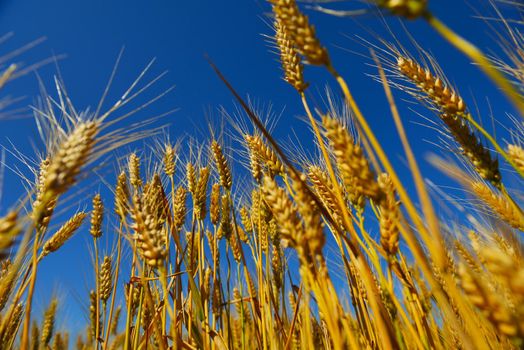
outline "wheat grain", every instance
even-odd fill
[[[71,238],[73,234],[77,231],[83,222],[87,214],[82,212],[76,214],[70,219],[50,238],[46,241],[43,247],[42,252],[42,256],[46,256],[50,253],[55,251],[62,247],[65,242]]]

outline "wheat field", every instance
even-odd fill
[[[0,212],[0,349],[400,349],[524,349],[524,211],[524,120],[524,40],[520,31],[524,22],[506,19],[500,11],[497,21],[503,25],[504,46],[480,50],[430,12],[432,0],[369,0],[362,8],[403,21],[421,21],[478,68],[503,95],[515,115],[493,119],[512,137],[499,137],[490,123],[480,122],[478,105],[461,94],[432,55],[422,47],[410,52],[400,41],[371,37],[368,55],[388,107],[382,114],[393,121],[401,155],[387,150],[374,132],[381,126],[373,123],[352,93],[360,88],[341,75],[312,23],[318,14],[337,16],[348,15],[329,8],[331,3],[305,4],[291,0],[267,0],[269,50],[275,51],[285,83],[289,83],[289,100],[301,103],[315,149],[297,154],[273,135],[273,126],[210,59],[210,65],[238,104],[238,114],[228,116],[224,132],[172,142],[148,121],[127,124],[127,118],[167,93],[163,92],[128,112],[121,113],[157,81],[143,81],[149,65],[111,106],[78,112],[59,78],[53,84],[55,91],[43,93],[39,103],[31,107],[45,146],[18,158],[31,166],[34,177],[26,180],[27,193]],[[35,312],[35,292],[52,287],[36,279],[47,256],[61,254],[72,235],[85,235],[93,259],[82,263],[94,276],[80,298],[86,309],[83,332],[70,331],[61,322],[61,307],[77,299],[51,297],[43,314]],[[433,155],[423,158],[413,151],[406,118],[396,106],[400,98],[426,109],[424,122],[439,130]],[[318,107],[308,92],[316,83],[307,79],[309,69],[321,70],[333,84],[323,97],[330,102],[326,108]],[[454,196],[457,190],[463,200],[451,203],[461,215],[447,215],[437,197]],[[0,89],[16,77],[20,67],[7,63],[1,68]],[[437,194],[431,180],[445,177],[455,185]],[[504,5],[524,15],[524,7],[515,1],[491,2],[494,9]],[[96,191],[86,183],[101,177],[106,190]],[[431,173],[422,172],[421,162],[431,163]],[[399,176],[399,167],[408,167],[410,177]],[[71,198],[83,197],[82,205],[70,205]],[[138,140],[146,147],[134,148]]]

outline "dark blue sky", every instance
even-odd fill
[[[152,108],[138,115],[134,120],[150,117],[173,108],[181,109],[163,121],[171,124],[170,135],[172,140],[186,135],[199,136],[199,132],[207,133],[207,121],[210,117],[214,125],[220,124],[219,113],[207,113],[222,105],[232,111],[234,107],[230,94],[214,74],[203,56],[207,53],[241,93],[248,94],[261,103],[272,103],[276,111],[284,111],[274,133],[280,139],[285,141],[293,129],[309,149],[312,137],[305,124],[296,118],[303,113],[297,94],[281,79],[279,63],[262,36],[271,32],[263,18],[269,7],[265,1],[246,0],[228,1],[136,1],[0,0],[0,33],[14,32],[15,36],[0,48],[1,54],[41,37],[47,37],[47,41],[18,58],[27,65],[57,54],[66,54],[66,58],[59,61],[58,65],[69,92],[78,109],[96,106],[120,49],[125,45],[125,51],[109,101],[123,91],[152,57],[157,57],[152,73],[170,72],[154,91],[158,92],[172,84],[176,85],[175,90]],[[407,175],[396,136],[381,86],[365,75],[377,73],[369,64],[371,60],[349,51],[367,55],[367,48],[356,37],[360,36],[376,42],[370,31],[390,39],[381,18],[375,15],[367,15],[356,20],[336,18],[313,12],[310,19],[317,27],[318,35],[330,51],[335,65],[346,78],[370,123],[396,163],[401,174]],[[451,81],[457,84],[471,106],[475,101],[486,111],[488,97],[497,116],[511,110],[508,104],[478,70],[423,23],[410,21],[406,28],[421,45],[435,55]],[[52,291],[58,291],[58,295],[71,295],[85,300],[90,273],[84,266],[90,255],[84,245],[88,240],[84,232],[69,243],[67,249],[49,257],[39,278],[40,288],[36,296],[36,306],[39,311]],[[481,20],[473,18],[475,14],[471,7],[456,0],[429,0],[431,9],[448,24],[482,48],[495,48],[492,34]],[[8,146],[8,139],[23,152],[32,153],[30,140],[39,139],[33,119],[22,119],[0,123],[0,142]],[[425,139],[435,140],[436,133],[414,123],[421,120],[401,102],[401,111],[418,158],[423,162],[423,156],[434,149]],[[16,96],[25,96],[24,105],[30,104],[38,93],[37,79],[33,73],[12,83],[4,92]],[[316,101],[321,101],[320,93],[328,82],[336,91],[335,83],[318,67],[305,67],[306,79],[313,82],[310,90]],[[4,196],[1,201],[0,212],[4,212],[11,202],[21,196],[23,189],[15,177],[8,172],[4,185]],[[51,76],[57,71],[52,64],[38,71],[48,89],[52,88]],[[79,305],[66,306],[65,319],[79,325]],[[395,19],[387,19],[400,38],[407,38]],[[422,168],[438,183],[442,179],[428,166]],[[472,1],[471,5],[483,12],[487,1]],[[408,98],[403,94],[394,92],[398,100]],[[14,157],[8,157],[7,164],[16,165]],[[428,117],[432,115],[420,108]]]

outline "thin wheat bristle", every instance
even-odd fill
[[[44,256],[59,249],[65,242],[71,238],[73,234],[77,231],[82,224],[84,220],[87,215],[84,211],[76,214],[71,218],[50,238],[46,242],[43,247],[42,254]]]

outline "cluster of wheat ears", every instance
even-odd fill
[[[57,209],[70,192],[79,191],[86,176],[95,176],[92,166],[114,149],[143,138],[149,140],[157,133],[144,130],[146,122],[115,131],[110,127],[131,113],[112,117],[154,83],[156,79],[139,88],[143,73],[107,112],[77,113],[59,81],[56,99],[46,95],[34,110],[40,128],[46,136],[45,147],[37,159],[29,192],[0,217],[0,349],[65,349],[76,344],[76,349],[300,349],[518,349],[524,347],[524,276],[522,188],[510,189],[507,178],[520,185],[524,175],[524,125],[519,118],[524,116],[524,39],[506,22],[509,36],[506,61],[488,56],[433,17],[425,0],[375,0],[374,6],[399,18],[424,21],[476,64],[511,101],[517,114],[511,125],[504,125],[513,137],[503,144],[487,131],[429,54],[417,60],[404,49],[382,42],[371,54],[391,110],[383,112],[393,118],[410,177],[401,180],[390,158],[399,156],[386,153],[351,94],[349,85],[339,74],[306,15],[294,0],[270,0],[274,30],[270,38],[279,53],[285,80],[297,91],[316,144],[317,158],[292,159],[272,137],[262,117],[245,102],[216,67],[217,73],[242,106],[245,120],[232,126],[238,136],[242,160],[235,160],[221,135],[192,145],[190,154],[181,154],[182,144],[163,142],[150,157],[138,151],[114,162],[118,176],[103,178],[110,190],[92,195],[88,210],[77,212],[60,225]],[[62,300],[53,297],[43,315],[33,313],[35,289],[50,287],[36,280],[40,262],[58,250],[83,226],[89,226],[95,279],[84,296],[88,321],[84,332],[72,334],[59,321]],[[437,214],[434,199],[416,161],[391,90],[397,87],[428,108],[432,121],[442,130],[442,141],[454,153],[457,163],[432,158],[433,165],[456,181],[471,204],[462,207],[460,217],[447,218]],[[303,65],[323,67],[335,80],[344,102],[342,108],[311,111]],[[18,68],[12,64],[0,77],[2,86],[15,76]],[[114,250],[101,249],[100,239],[104,236],[115,242]],[[241,182],[239,163],[249,169]],[[329,245],[332,255],[333,265],[325,256]]]

